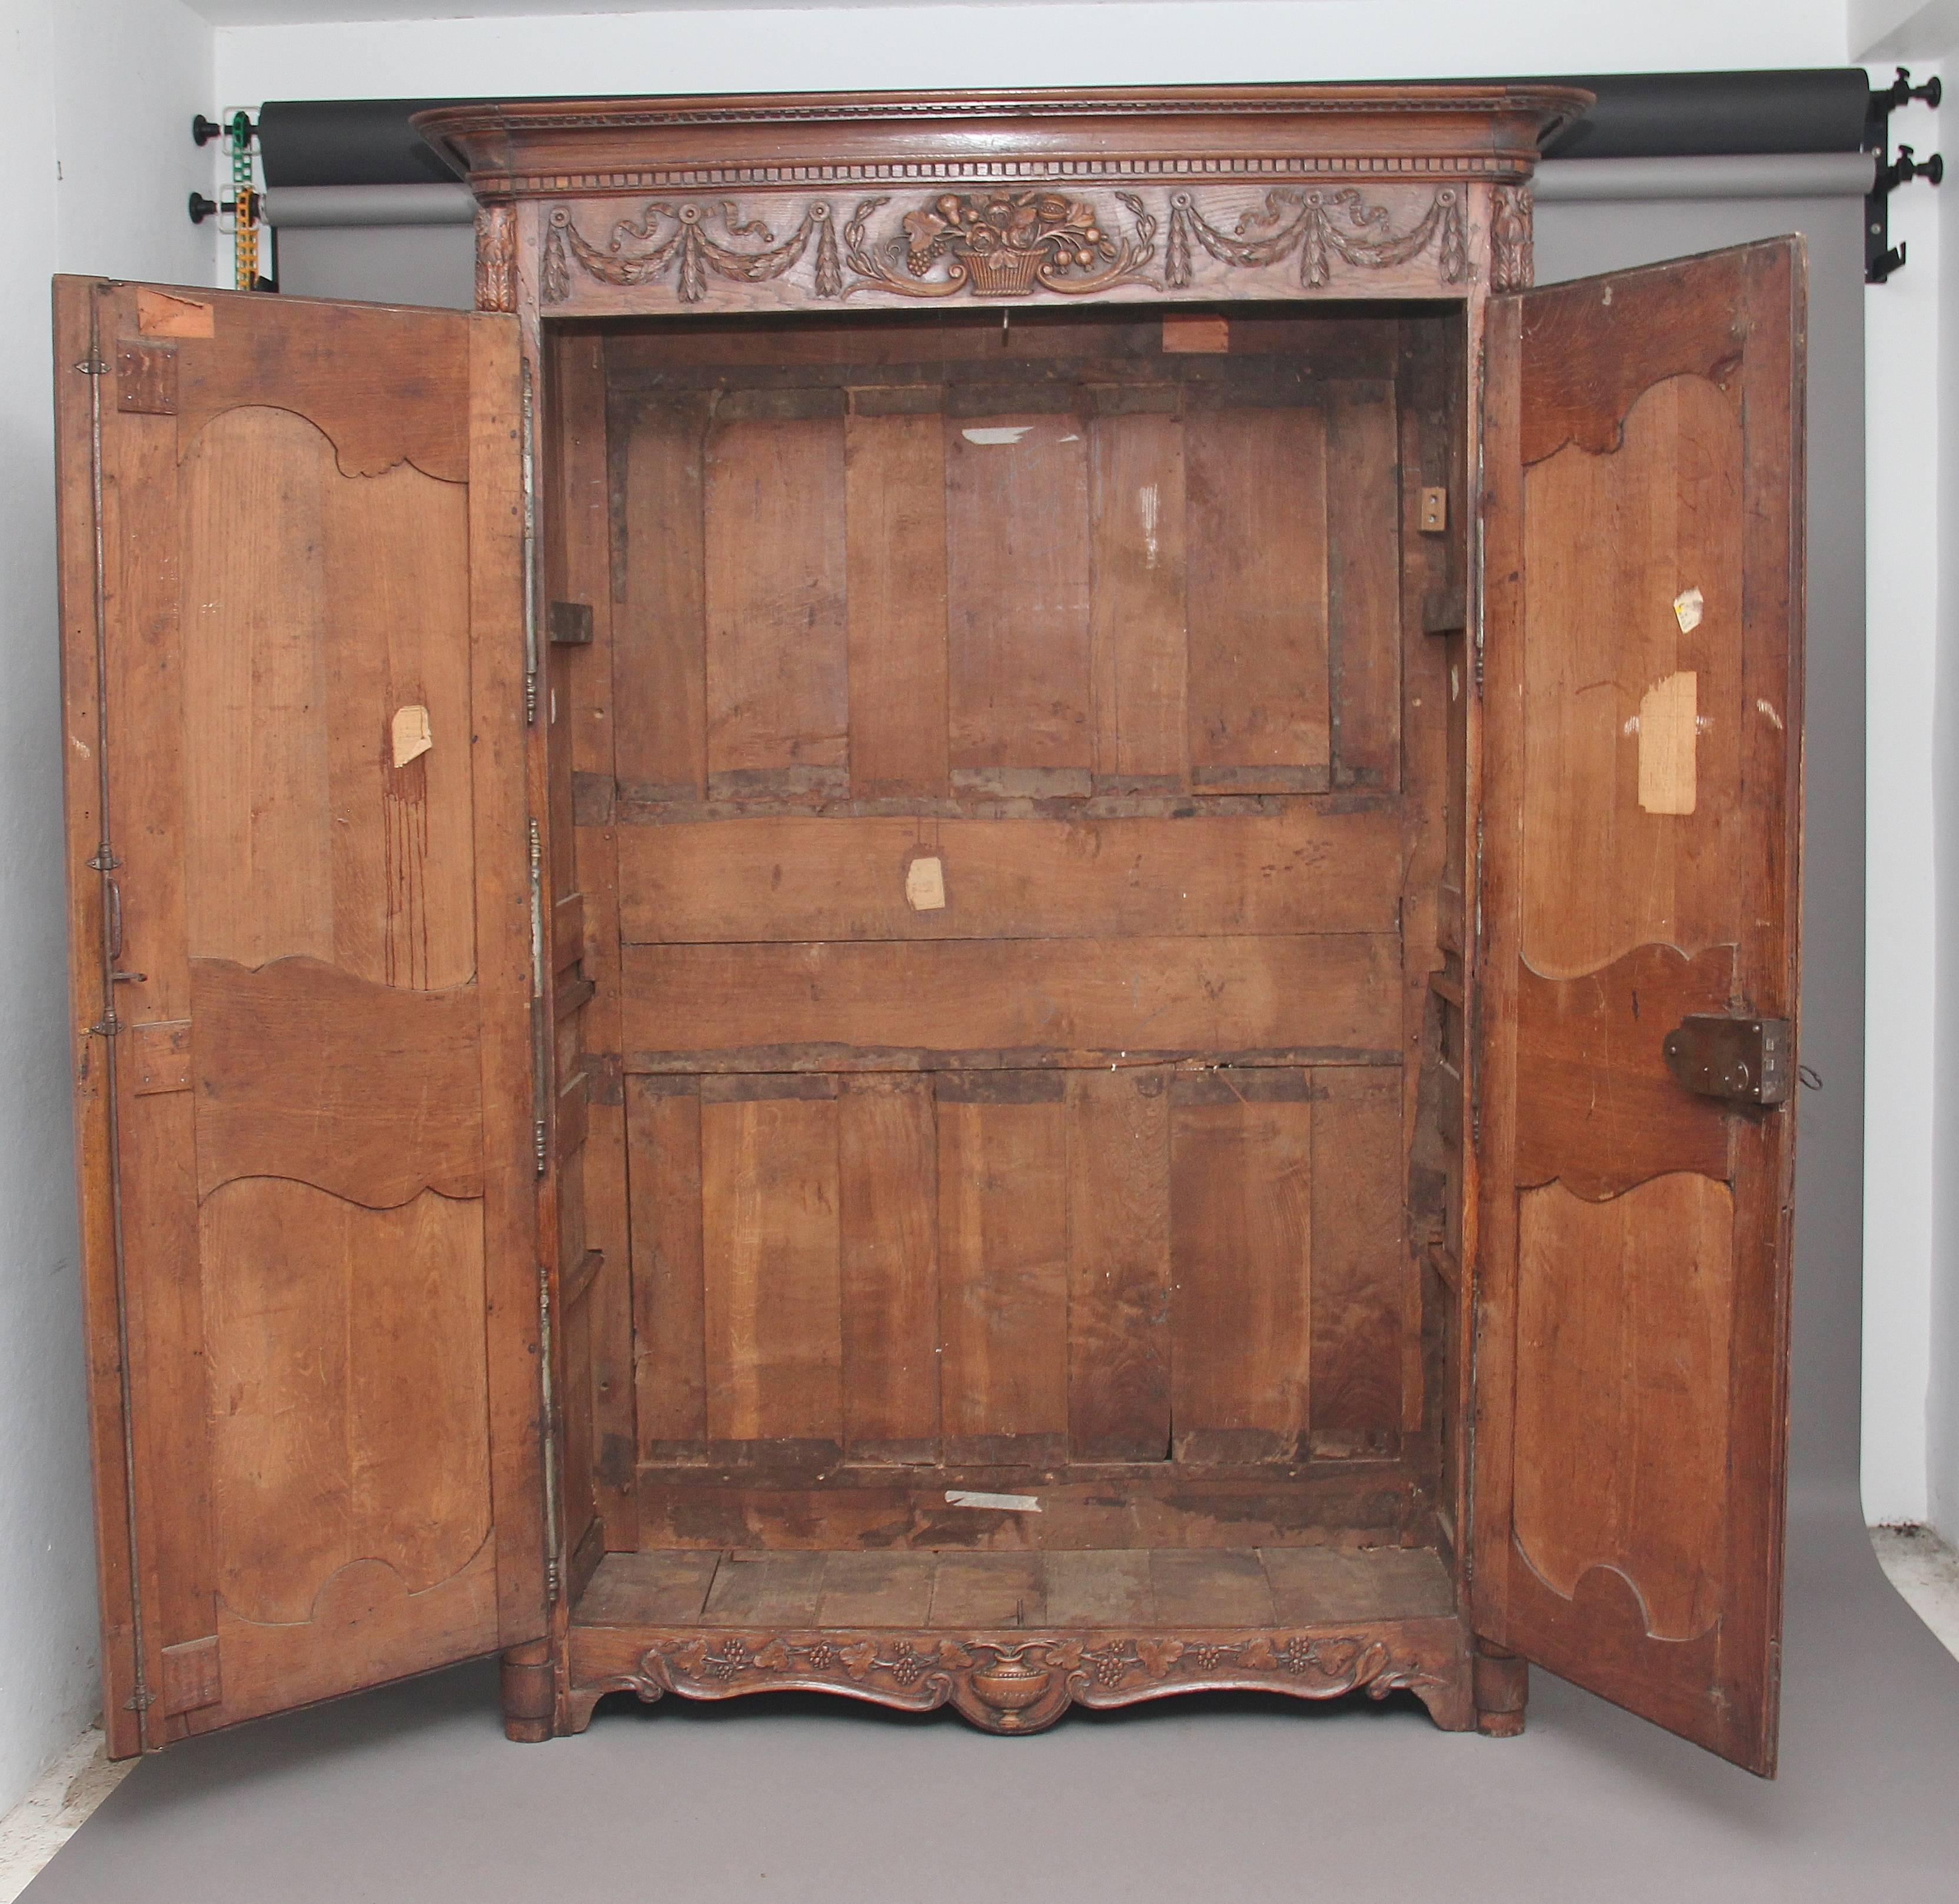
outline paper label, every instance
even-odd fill
[[[1683,591],[1675,598],[1672,606],[1681,632],[1690,634],[1700,625],[1703,618],[1704,598],[1701,590],[1697,586]]]
[[[946,1491],[945,1498],[948,1505],[1016,1512],[1041,1512],[1037,1496],[954,1489]]]
[[[393,717],[392,725],[392,759],[396,769],[401,768],[433,747],[428,710],[424,705],[413,704],[399,708]]]
[[[907,901],[915,911],[943,909],[946,904],[942,861],[937,856],[922,856],[911,860],[906,873],[905,894]]]

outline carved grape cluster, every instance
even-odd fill
[[[808,1648],[807,1656],[810,1667],[820,1671],[829,1670],[838,1663],[839,1656],[833,1647],[827,1642],[820,1641]]]
[[[721,1654],[708,1655],[704,1663],[706,1670],[713,1677],[731,1681],[747,1669],[751,1662],[746,1646],[738,1639],[730,1639],[725,1644]]]
[[[924,1664],[914,1652],[910,1642],[900,1640],[894,1647],[894,1658],[888,1669],[900,1686],[908,1687],[916,1682],[924,1672]]]
[[[1207,1673],[1217,1670],[1224,1662],[1225,1656],[1224,1648],[1215,1645],[1201,1644],[1194,1649],[1199,1668]]]

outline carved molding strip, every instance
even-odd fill
[[[823,199],[807,202],[782,239],[758,219],[743,220],[736,201],[649,200],[638,219],[621,219],[596,243],[580,232],[573,206],[560,203],[548,212],[539,282],[546,307],[572,299],[575,272],[605,285],[640,286],[672,278],[680,303],[703,302],[712,275],[744,284],[792,278],[808,299],[830,300],[868,291],[913,299],[1020,297],[1041,292],[1088,297],[1131,285],[1161,291],[1189,288],[1199,251],[1228,270],[1265,271],[1299,259],[1297,282],[1308,291],[1327,288],[1338,272],[1395,270],[1432,252],[1439,288],[1463,287],[1472,276],[1461,186],[1437,186],[1418,215],[1396,229],[1395,211],[1355,187],[1275,186],[1251,208],[1213,214],[1189,190],[1161,195],[1154,211],[1141,193],[1116,191],[1116,218],[1095,201],[1049,187],[941,193],[882,218],[890,195],[861,199],[843,226],[840,259],[834,208]],[[1169,228],[1160,270],[1157,239],[1166,218]],[[805,276],[796,270],[814,246],[814,265]]]
[[[1053,1724],[1072,1703],[1108,1708],[1176,1692],[1228,1689],[1268,1689],[1321,1700],[1363,1689],[1376,1699],[1405,1689],[1429,1700],[1446,1691],[1447,1681],[1379,1636],[1297,1633],[1091,1638],[748,1632],[659,1638],[643,1651],[634,1670],[572,1692],[577,1724],[606,1690],[630,1690],[649,1702],[669,1693],[700,1699],[772,1690],[829,1690],[916,1711],[948,1704],[974,1725],[992,1733],[1033,1733]]]
[[[515,211],[510,205],[498,205],[481,208],[477,214],[475,304],[479,311],[515,312],[518,307],[518,278]]]
[[[1534,281],[1533,195],[1529,188],[1500,186],[1493,193],[1490,289],[1500,293],[1528,289]]]
[[[1515,158],[1484,152],[1437,156],[1316,155],[1287,157],[1122,156],[917,161],[876,161],[665,167],[589,173],[525,173],[484,179],[481,188],[500,197],[561,197],[647,191],[722,190],[768,186],[947,184],[957,186],[1078,180],[1094,183],[1145,183],[1154,179],[1269,179],[1363,177],[1393,181],[1516,180],[1520,170]]]

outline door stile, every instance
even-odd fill
[[[71,873],[72,922],[68,944],[78,1198],[87,1373],[104,1691],[103,1721],[110,1756],[125,1758],[149,1747],[148,1691],[134,1491],[129,1343],[117,1198],[115,1018],[110,898],[115,868],[108,834],[107,717],[105,695],[106,596],[101,398],[106,369],[94,287],[65,280],[55,286],[58,564],[61,575],[65,841],[71,867],[94,867],[99,877],[84,882]],[[87,377],[87,398],[78,399],[68,379]]]
[[[1475,1228],[1464,1248],[1471,1332],[1464,1417],[1471,1425],[1470,1610],[1478,1636],[1502,1642],[1501,1591],[1507,1565],[1513,1466],[1515,1345],[1506,1324],[1514,1312],[1517,1214],[1510,1179],[1515,1148],[1522,707],[1520,399],[1520,305],[1507,299],[1488,312],[1479,363],[1480,486],[1478,563],[1471,614],[1480,617],[1472,705],[1481,743],[1471,751],[1470,811],[1475,814],[1475,917],[1468,936],[1478,951],[1468,1060],[1477,1079],[1465,1109],[1470,1186],[1465,1219]],[[1479,717],[1486,706],[1499,710],[1487,729]]]
[[[485,1117],[484,1184],[492,1495],[497,1534],[498,1642],[506,1649],[539,1641],[545,1629],[550,1531],[544,1505],[544,1442],[547,1422],[541,1247],[549,1235],[532,1119],[508,1112],[533,1104],[535,944],[531,885],[529,780],[535,742],[526,720],[525,507],[520,454],[524,431],[518,325],[503,317],[481,314],[471,319],[469,521],[475,720],[473,786],[478,866],[478,942],[496,949],[481,967],[484,1104],[506,1111]]]

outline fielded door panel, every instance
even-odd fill
[[[1492,300],[1488,378],[1487,774],[1474,1613],[1479,1633],[1761,1773],[1773,1768],[1782,1573],[1799,797],[1803,250],[1793,237]]]
[[[529,1016],[533,987],[525,740],[518,332],[512,319],[62,279],[56,293],[71,980],[109,1737],[117,1755],[538,1637],[544,1620]]]

